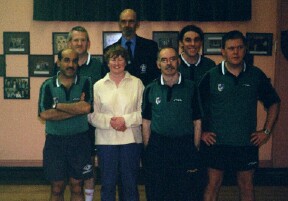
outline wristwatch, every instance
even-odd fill
[[[52,106],[52,109],[56,109],[57,107],[57,102],[54,102]]]
[[[267,135],[270,135],[271,131],[268,129],[264,129],[264,133]]]

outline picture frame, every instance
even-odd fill
[[[29,54],[30,52],[30,33],[28,32],[3,32],[4,53],[5,54]]]
[[[114,44],[115,43],[121,38],[122,34],[120,31],[103,31],[102,33],[103,45],[103,49],[104,49],[110,45]]]
[[[225,33],[204,33],[203,48],[203,55],[221,55],[222,53],[221,54],[222,43],[222,39]]]
[[[178,52],[178,38],[179,32],[177,31],[153,31],[152,34],[152,39],[158,44],[158,48],[160,49],[164,47],[172,47],[176,49]]]
[[[58,54],[59,51],[67,47],[67,42],[68,32],[53,32],[52,35],[53,52],[53,56],[54,55]]]
[[[102,63],[103,63],[104,57],[103,59],[103,55],[99,54],[95,54],[97,55],[91,55],[91,57],[96,59]]]
[[[247,32],[246,35],[247,43],[247,47],[248,53],[254,55],[271,56],[272,54],[273,38],[273,34],[271,33],[257,33]]]
[[[54,60],[54,56],[52,55],[29,55],[29,76],[34,77],[51,77],[52,75],[55,63]]]
[[[5,56],[4,55],[0,55],[0,77],[2,77],[6,75],[6,67]]]
[[[4,99],[30,99],[30,82],[29,77],[5,77],[4,80]]]

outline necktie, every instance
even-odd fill
[[[131,43],[133,43],[131,41],[127,41],[126,44],[128,52],[128,53],[131,61],[133,58],[131,47]]]

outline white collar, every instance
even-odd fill
[[[187,61],[185,59],[183,55],[183,53],[180,54],[182,55],[180,55],[185,64],[189,67],[192,65]],[[199,55],[199,57],[198,61],[194,64],[196,67],[200,64],[201,60],[201,55]]]

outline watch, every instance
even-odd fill
[[[57,107],[57,102],[56,102],[52,105],[52,109],[56,109]]]
[[[264,129],[264,133],[267,135],[270,135],[271,131],[268,129]]]

